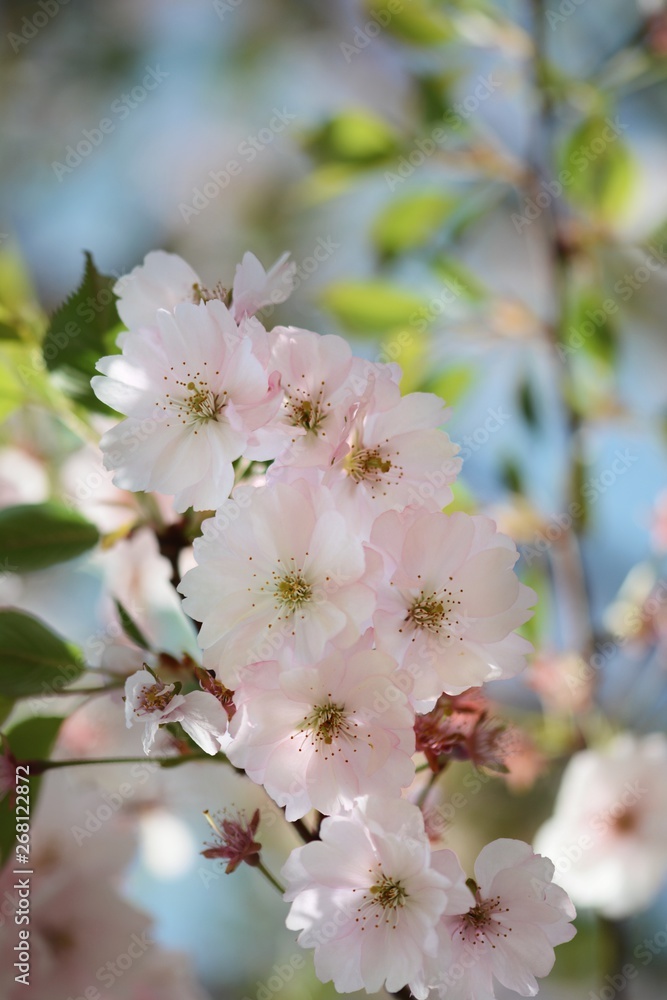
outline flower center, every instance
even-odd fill
[[[446,616],[446,610],[443,601],[435,595],[428,596],[430,597],[421,596],[415,600],[408,611],[407,620],[411,622],[417,627],[427,629],[438,633]]]
[[[306,398],[302,399],[287,397],[286,402],[290,422],[295,426],[299,426],[303,428],[307,431],[316,431],[323,418],[318,403]]]
[[[379,448],[362,448],[360,449],[351,449],[344,461],[344,467],[347,472],[356,483],[363,481],[380,482],[383,476],[390,472],[393,463],[388,459],[382,457]]]
[[[141,711],[148,714],[166,709],[174,696],[175,690],[162,684],[157,684],[150,686],[145,686],[141,692],[137,711]]]
[[[425,631],[448,641],[457,637],[462,642],[466,621],[465,616],[459,617],[463,591],[460,587],[456,596],[454,590],[444,586],[437,591],[426,592],[422,589],[412,600],[406,610],[405,622],[415,630]],[[414,635],[412,641],[416,641]]]
[[[298,610],[305,604],[310,601],[313,595],[312,588],[299,571],[294,571],[282,577],[276,585],[275,592],[280,604],[291,613]]]
[[[395,910],[404,906],[408,895],[400,880],[396,880],[383,875],[380,881],[370,888],[370,892],[373,896],[375,901],[385,910]]]
[[[204,386],[198,388],[193,382],[187,383],[187,389],[191,390],[191,394],[185,401],[184,405],[192,418],[196,421],[205,422],[209,420],[217,420],[218,415],[224,406],[224,398],[221,403],[219,396]]]
[[[197,304],[205,303],[215,299],[217,299],[228,305],[229,292],[218,282],[212,290],[205,287],[197,283],[193,284],[192,289],[192,303]]]
[[[315,740],[330,745],[342,733],[347,733],[350,727],[347,722],[344,706],[329,702],[315,707],[312,713],[304,722],[303,729],[308,729]]]
[[[475,893],[477,902],[461,919],[458,933],[462,939],[474,945],[488,943],[495,949],[496,945],[490,941],[490,937],[501,938],[506,938],[513,928],[507,927],[496,919],[495,914],[505,913],[509,912],[509,908],[501,908],[499,896],[487,899],[481,899],[474,880],[470,879],[466,882]]]

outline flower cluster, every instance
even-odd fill
[[[568,939],[572,912],[565,894],[551,885],[551,867],[525,845],[501,840],[481,854],[472,889],[451,852],[431,852],[421,811],[405,797],[415,778],[415,751],[425,751],[432,766],[448,744],[436,717],[444,696],[455,697],[487,681],[515,676],[532,646],[514,631],[530,617],[535,595],[514,573],[517,550],[488,517],[445,512],[461,462],[442,425],[449,414],[440,398],[428,393],[401,394],[399,367],[356,358],[343,338],[290,327],[264,328],[255,314],[265,303],[285,300],[291,286],[291,265],[283,258],[267,273],[250,253],[238,267],[231,291],[207,288],[183,260],[156,252],[117,285],[120,315],[129,329],[119,340],[121,353],[101,360],[93,385],[100,399],[127,416],[101,441],[106,463],[119,487],[173,494],[176,510],[210,511],[194,544],[194,565],[180,583],[185,611],[198,623],[204,665],[196,672],[202,689],[183,694],[145,669],[127,680],[126,720],[147,723],[146,750],[160,725],[177,721],[208,754],[223,749],[232,763],[265,788],[290,821],[301,821],[313,808],[325,816],[319,839],[293,852],[283,872],[292,906],[287,925],[301,932],[300,944],[314,948],[317,973],[342,991],[410,988],[418,998],[438,988],[444,996],[492,996],[492,975],[528,996],[553,962],[553,945]],[[456,738],[469,759],[498,763],[497,730],[487,731],[484,712],[473,710],[470,729]],[[472,949],[478,955],[452,993],[447,971]]]

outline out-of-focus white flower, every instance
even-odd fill
[[[126,723],[128,728],[137,723],[144,723],[146,727],[143,743],[145,753],[149,754],[160,725],[178,722],[197,744],[208,754],[214,755],[222,749],[228,721],[227,714],[218,699],[208,692],[194,691],[184,695],[176,692],[175,685],[166,685],[147,670],[141,670],[129,677],[125,685],[125,703]]]
[[[315,970],[322,982],[332,981],[340,993],[363,989],[374,994],[384,986],[390,993],[409,985],[415,997],[424,1000],[428,991],[422,987],[424,957],[436,954],[438,942],[436,923],[446,908],[451,879],[431,867],[431,853],[420,810],[405,800],[369,796],[358,799],[352,811],[322,821],[321,840],[294,850],[281,872],[287,886],[285,898],[292,903],[286,926],[301,932],[297,941],[302,947],[315,949]]]
[[[279,805],[286,807],[286,818],[291,821],[306,814],[312,807],[327,815],[351,806],[354,797],[369,793],[400,797],[402,787],[408,787],[414,776],[414,714],[403,691],[395,683],[396,663],[390,656],[364,647],[346,652],[330,650],[322,661],[311,667],[282,670],[276,661],[249,666],[233,696],[237,711],[229,728],[233,739],[227,750],[228,758],[264,787]]]
[[[467,888],[462,885],[463,874],[455,855],[450,851],[440,851],[433,854],[432,867],[447,876],[457,888],[456,900],[452,897],[438,925],[439,947],[436,959],[426,961],[425,981],[444,1000],[495,1000],[494,979],[523,996],[535,996],[539,989],[536,977],[544,977],[550,972],[555,960],[554,946],[570,940],[576,932],[571,923],[576,912],[564,890],[552,884],[553,866],[549,860],[533,853],[529,845],[516,840],[499,839],[482,848],[475,864],[475,879],[467,882]]]
[[[645,908],[657,894],[667,874],[667,738],[660,732],[641,738],[625,733],[615,738],[603,751],[586,750],[574,755],[564,773],[553,816],[539,830],[535,839],[536,849],[554,860],[557,879],[577,904],[594,907],[611,918],[621,918]]]

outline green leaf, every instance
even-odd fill
[[[610,365],[614,362],[617,348],[617,333],[615,317],[618,311],[618,305],[614,300],[607,298],[597,288],[585,288],[577,292],[571,299],[568,305],[563,326],[562,341],[565,352],[570,355],[580,351]]]
[[[2,725],[11,712],[14,706],[14,701],[8,698],[0,697],[0,725]]]
[[[18,761],[34,759],[48,759],[55,743],[63,718],[39,716],[19,722],[6,734],[11,752]],[[16,814],[10,802],[10,797],[6,796],[0,803],[0,865],[4,864],[14,848],[16,832]],[[27,780],[30,790],[29,794],[30,814],[34,816],[42,778],[33,774]]]
[[[144,650],[150,651],[152,647],[142,632],[125,607],[120,601],[116,599],[115,603],[123,630],[130,640]]]
[[[533,387],[529,379],[525,378],[521,383],[517,392],[517,401],[521,412],[526,422],[531,429],[535,429],[538,424],[538,408]]]
[[[623,211],[633,190],[636,177],[636,169],[633,157],[623,138],[621,129],[612,118],[597,114],[585,120],[577,127],[566,142],[561,154],[562,168],[558,181],[571,199],[604,221],[612,221]]]
[[[369,16],[388,31],[403,41],[426,46],[437,45],[452,38],[454,31],[451,21],[428,0],[412,0],[408,3],[397,0],[367,0],[366,6]]]
[[[95,373],[95,365],[101,356],[114,352],[113,338],[120,326],[116,305],[116,297],[112,290],[116,279],[102,274],[98,271],[89,252],[85,252],[85,269],[81,285],[59,308],[52,317],[41,348],[48,369],[62,374],[64,384],[72,396],[90,408],[109,413],[109,408],[97,400],[90,386],[90,379]]]
[[[62,505],[52,502],[40,504],[12,506],[0,510],[0,549],[6,562],[5,570],[21,573],[42,569],[75,558],[96,545],[100,536],[97,528],[78,513]]]
[[[423,387],[423,391],[431,392],[441,397],[449,406],[456,406],[465,395],[474,382],[474,369],[467,365],[462,364],[458,365],[451,365],[442,372],[427,381]]]
[[[449,288],[453,292],[459,297],[470,302],[481,302],[488,296],[484,286],[470,269],[454,258],[441,253],[432,263],[433,270],[442,278]]]
[[[423,246],[436,234],[457,203],[454,199],[436,192],[424,192],[407,196],[389,204],[376,219],[372,231],[372,236],[376,246],[383,254],[392,255]]]
[[[331,285],[321,294],[321,302],[323,307],[333,314],[342,325],[353,331],[361,333],[378,332],[407,325],[415,319],[415,314],[424,304],[423,300],[415,294],[398,289],[391,283],[379,280],[373,280],[365,282],[342,282]]]
[[[61,690],[75,680],[84,672],[85,668],[78,651],[52,632],[39,620],[23,612],[9,609],[0,611],[0,697],[12,699],[42,695]]]
[[[0,360],[0,422],[4,420],[25,401],[25,388],[20,382],[11,365],[5,362],[5,351],[3,350]]]
[[[304,146],[311,156],[321,163],[344,163],[359,166],[374,166],[397,154],[399,147],[398,135],[392,127],[382,119],[370,112],[363,109],[353,109],[338,115],[307,135],[304,140]]]

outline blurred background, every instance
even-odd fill
[[[489,512],[522,548],[521,576],[541,597],[528,633],[540,653],[529,675],[492,693],[520,735],[508,776],[478,777],[463,763],[444,780],[445,798],[461,789],[465,800],[445,838],[467,865],[490,837],[516,836],[529,840],[551,811],[561,769],[571,752],[616,730],[663,731],[667,719],[666,612],[667,250],[667,12],[659,0],[432,0],[117,0],[111,3],[4,0],[0,14],[0,178],[4,197],[0,217],[0,498],[3,505],[62,498],[111,534],[131,517],[130,500],[117,497],[93,444],[103,418],[67,410],[53,385],[67,388],[69,373],[55,369],[50,382],[34,331],[79,283],[87,249],[103,274],[119,277],[156,247],[182,254],[209,285],[229,285],[237,261],[250,248],[267,267],[286,249],[297,263],[297,289],[266,319],[351,337],[357,353],[403,366],[406,390],[437,391],[453,406],[448,430],[465,457],[454,507]],[[287,976],[295,946],[276,894],[247,866],[229,878],[199,855],[208,832],[200,812],[230,803],[250,810],[266,801],[217,765],[142,773],[123,795],[124,768],[74,768],[49,777],[41,804],[44,842],[77,825],[95,858],[116,822],[127,824],[128,853],[118,864],[125,900],[151,915],[158,946],[189,954],[189,972],[173,996],[264,1000],[282,990],[294,1000],[317,1000],[335,995],[313,978],[311,957]],[[109,552],[25,575],[1,566],[0,603],[29,610],[84,648],[114,646],[108,596],[140,588],[163,649],[178,652],[193,642],[152,539],[130,538],[137,579],[120,581]],[[545,998],[586,998],[600,987],[609,942],[592,913],[581,911],[576,940],[558,950],[557,969],[541,990]],[[139,741],[99,699],[80,710],[62,730],[60,754],[73,756],[86,739],[97,756],[141,754]],[[622,927],[627,954],[667,925],[667,893]],[[664,997],[667,948],[624,991],[628,1000]],[[293,841],[269,810],[263,837],[277,869]],[[105,829],[91,833],[84,821],[115,794],[124,800]],[[121,993],[135,972],[101,992],[112,997],[172,996],[165,990]]]

